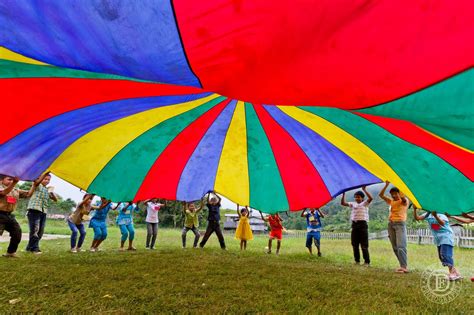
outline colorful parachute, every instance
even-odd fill
[[[191,201],[213,189],[236,202],[269,212],[323,205],[345,190],[387,179],[397,186],[416,204],[426,209],[455,214],[474,211],[474,104],[473,35],[474,7],[471,1],[404,2],[380,1],[275,1],[270,5],[265,1],[64,1],[1,1],[0,7],[0,96],[4,125],[0,138],[0,172],[31,180],[47,170],[83,189],[117,201],[155,197]]]

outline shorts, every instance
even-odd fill
[[[442,263],[443,266],[452,267],[454,266],[453,253],[453,246],[449,245],[441,244],[443,245],[438,246],[438,250],[439,258]]]
[[[320,232],[318,231],[312,231],[307,233],[306,242],[306,247],[311,247],[313,243],[313,238],[316,243],[316,246],[319,246],[320,242],[320,237],[321,239]]]
[[[282,230],[280,229],[276,230],[271,230],[269,234],[269,237],[273,239],[282,240]]]

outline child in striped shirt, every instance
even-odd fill
[[[351,208],[351,219],[352,225],[351,238],[351,242],[353,249],[355,264],[360,265],[360,258],[359,245],[361,249],[364,261],[364,266],[369,266],[370,262],[368,234],[369,206],[373,199],[372,195],[367,190],[365,186],[363,186],[361,191],[357,191],[354,195],[354,202],[346,202],[345,197],[345,193],[342,194],[341,205]],[[364,199],[367,194],[367,200]]]

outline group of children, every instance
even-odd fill
[[[26,250],[40,255],[39,242],[43,234],[50,200],[57,201],[55,194],[48,186],[51,176],[46,173],[32,183],[30,191],[24,191],[15,187],[20,179],[4,175],[0,179],[0,234],[5,230],[9,232],[11,237],[5,257],[16,257],[16,252],[21,239],[21,229],[13,214],[19,198],[30,198],[27,215],[30,229],[30,237]],[[133,245],[135,233],[133,221],[133,213],[140,211],[138,205],[132,202],[113,204],[103,197],[97,205],[91,205],[94,195],[86,194],[73,213],[68,217],[67,222],[71,230],[71,252],[75,253],[81,251],[86,234],[84,218],[93,211],[89,226],[95,232],[90,251],[100,251],[99,246],[107,237],[107,217],[110,210],[118,212],[116,221],[121,233],[120,251],[125,250],[125,244],[128,240],[128,250],[137,250]],[[204,247],[212,233],[216,233],[222,249],[226,249],[225,241],[220,225],[220,216],[221,198],[210,190],[200,202],[199,208],[193,203],[183,202],[184,226],[182,232],[182,247],[185,248],[187,233],[191,230],[194,234],[193,247]],[[390,183],[388,181],[378,195],[389,205],[388,233],[393,251],[399,262],[399,267],[395,271],[399,273],[408,273],[407,237],[406,221],[410,201],[395,187],[391,188],[387,197],[386,191]],[[347,202],[344,192],[340,204],[351,209],[350,219],[352,224],[351,239],[355,264],[361,264],[360,249],[365,266],[370,266],[368,222],[369,218],[369,206],[374,199],[365,186],[354,194],[354,201]],[[418,209],[414,206],[414,219],[427,221],[432,232],[440,260],[444,266],[449,267],[449,280],[457,280],[462,277],[455,267],[453,258],[454,234],[449,224],[449,215],[427,212],[419,216]],[[320,209],[310,208],[302,211],[301,216],[306,218],[307,232],[306,243],[309,253],[313,254],[313,243],[317,251],[317,255],[321,257],[321,220],[325,215]],[[159,220],[158,211],[167,204],[157,199],[150,199],[142,202],[146,205],[146,219],[147,229],[146,248],[155,249]],[[254,239],[250,223],[250,208],[237,206],[239,221],[234,237],[240,241],[240,250],[246,250],[248,241]],[[277,241],[276,254],[280,253],[283,231],[283,221],[278,213],[265,216],[260,212],[261,217],[270,227],[267,253],[272,254],[273,239]],[[199,220],[198,216],[204,206],[205,200],[208,211],[208,224],[204,235],[200,243]],[[474,216],[463,213],[463,217],[452,216],[461,223],[474,223]]]
[[[398,273],[408,273],[407,234],[406,222],[407,218],[407,214],[410,204],[409,200],[402,194],[398,188],[394,187],[389,190],[390,197],[386,196],[386,191],[390,183],[387,181],[378,195],[388,204],[389,208],[388,236],[392,246],[393,251],[399,262],[399,267],[394,271]],[[361,190],[354,193],[354,202],[346,202],[344,193],[341,200],[341,205],[351,208],[351,219],[352,223],[351,240],[354,253],[354,259],[356,264],[360,264],[360,259],[359,246],[362,251],[365,266],[370,266],[370,260],[368,234],[369,206],[373,198],[364,185]],[[443,266],[448,267],[449,272],[448,279],[454,281],[462,278],[460,274],[454,265],[453,253],[454,243],[454,234],[449,223],[448,215],[440,214],[428,211],[421,215],[418,215],[417,209],[414,204],[414,220],[426,220],[433,236],[434,242],[438,250],[438,256]],[[474,216],[463,214],[463,218],[455,216],[451,217],[462,223],[474,223]]]
[[[29,240],[25,251],[35,254],[41,254],[40,241],[43,236],[50,200],[57,201],[57,198],[53,191],[53,187],[48,187],[51,179],[50,174],[45,173],[32,183],[29,190],[23,190],[16,188],[19,178],[10,176],[0,175],[0,235],[2,235],[4,230],[10,232],[10,242],[6,253],[3,257],[17,257],[16,252],[21,241],[22,237],[22,230],[13,213],[16,209],[20,198],[29,198],[27,209],[27,216],[29,228]]]
[[[395,186],[389,190],[390,197],[386,195],[386,191],[390,184],[387,180],[379,195],[389,207],[388,227],[388,235],[394,253],[399,263],[399,267],[394,271],[403,274],[408,273],[407,233],[406,223],[407,215],[410,204],[409,200]],[[454,243],[454,233],[450,226],[448,216],[460,222],[468,224],[474,222],[474,215],[465,214],[461,217],[444,214],[439,214],[435,212],[426,212],[422,215],[418,215],[416,206],[414,206],[414,219],[427,221],[438,250],[438,256],[443,266],[449,267],[448,279],[454,281],[463,278],[454,265],[453,253]],[[360,250],[362,251],[363,265],[370,266],[368,222],[369,218],[369,206],[374,199],[364,185],[361,191],[357,191],[354,195],[354,201],[348,203],[344,192],[341,199],[341,205],[351,208],[350,220],[352,224],[351,235],[351,242],[355,264],[361,264]],[[321,220],[325,215],[320,209],[312,208],[302,211],[301,216],[306,218],[307,226],[306,246],[310,254],[313,254],[312,246],[314,241],[318,256],[321,256],[320,242],[322,225]],[[280,252],[283,228],[281,216],[276,214],[265,217],[260,212],[262,219],[269,224],[270,228],[268,247],[268,253],[272,252],[272,240],[277,239],[277,247],[276,254]],[[239,224],[236,231],[236,238],[241,240],[241,249],[246,249],[247,243],[252,237],[249,221],[249,212],[247,206],[243,209],[237,210],[239,215]]]
[[[117,210],[116,223],[120,229],[121,235],[120,251],[124,251],[126,243],[128,239],[128,250],[133,251],[137,249],[133,246],[135,235],[135,230],[133,220],[133,214],[140,211],[138,205],[131,202],[125,203],[119,203],[114,206],[110,201],[102,197],[98,205],[92,205],[93,194],[86,194],[73,213],[68,217],[67,221],[72,233],[71,236],[71,252],[75,253],[81,251],[86,234],[84,223],[84,217],[89,215],[93,210],[93,214],[89,223],[89,227],[93,229],[94,235],[90,250],[91,252],[100,251],[99,245],[106,239],[108,234],[107,227],[107,218],[110,210]],[[146,217],[145,221],[147,226],[146,249],[155,249],[155,245],[157,237],[159,219],[158,214],[161,207],[167,205],[162,203],[157,199],[151,199],[143,201],[146,206]],[[76,238],[79,232],[79,239]]]

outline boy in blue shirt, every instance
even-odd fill
[[[437,245],[439,258],[443,265],[448,267],[449,271],[448,279],[451,281],[457,280],[462,278],[460,274],[454,266],[453,254],[454,242],[454,234],[449,224],[449,220],[447,216],[442,214],[438,214],[435,212],[427,212],[423,215],[419,216],[417,213],[417,209],[414,205],[414,216],[415,220],[423,220],[427,221],[433,236],[435,245]]]
[[[313,240],[318,252],[317,255],[321,258],[320,243],[320,234],[322,227],[320,218],[324,218],[324,214],[320,210],[319,208],[311,208],[308,210],[303,210],[300,217],[306,217],[307,225],[307,230],[306,247],[308,248],[310,255],[313,255],[312,246]]]

